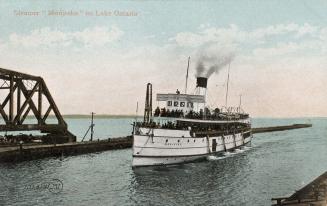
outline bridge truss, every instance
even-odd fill
[[[0,113],[2,120],[2,122],[0,117],[0,131],[30,131],[37,130],[43,133],[46,133],[57,136],[57,138],[64,137],[68,139],[63,142],[71,142],[76,140],[73,134],[68,131],[67,123],[64,120],[45,82],[42,77],[22,73],[6,69],[0,68]]]

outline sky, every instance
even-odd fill
[[[188,86],[189,93],[194,92],[196,68],[202,55],[208,52],[219,60],[231,54],[228,106],[238,106],[242,94],[242,108],[253,117],[306,117],[327,116],[327,85],[325,81],[327,74],[327,1],[283,0],[269,1],[256,0],[184,1],[129,1],[69,0],[65,1],[43,0],[8,1],[0,0],[0,67],[10,69],[43,77],[58,107],[63,114],[88,114],[92,111],[98,114],[116,114],[134,115],[136,111],[136,104],[139,103],[139,114],[143,113],[146,84],[150,81],[153,85],[154,95],[158,93],[173,92],[177,89],[184,91],[187,60],[190,55],[190,72]],[[226,85],[228,66],[224,65],[209,77],[207,103],[211,108],[225,106]]]

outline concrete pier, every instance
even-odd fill
[[[89,153],[104,151],[109,150],[129,148],[132,147],[132,136],[121,138],[116,138],[98,141],[86,142],[79,142],[59,144],[50,144],[28,145],[18,145],[14,147],[0,147],[0,162],[14,162],[28,160],[37,159],[54,156],[55,157],[74,155]]]
[[[284,205],[295,206],[326,206],[327,204],[327,172],[325,172],[325,173],[318,177],[307,185],[300,189],[290,196],[288,197],[272,198],[272,200],[276,203],[272,205],[274,206],[280,206]]]
[[[36,159],[54,156],[54,157],[58,156],[59,157],[63,155],[65,156],[82,154],[110,150],[128,148],[132,147],[132,136],[117,138],[113,138],[106,140],[95,141],[89,142],[77,142],[61,144],[28,144],[18,145],[12,146],[0,147],[0,162],[12,162],[28,160]],[[304,128],[313,126],[310,124],[295,124],[293,125],[281,126],[258,128],[253,128],[252,131],[254,133],[258,133],[280,131],[294,129]]]
[[[269,127],[253,128],[252,127],[252,132],[253,134],[258,133],[272,132],[279,131],[289,130],[296,129],[312,127],[312,124],[295,124],[291,125],[279,126]]]

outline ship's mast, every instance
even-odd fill
[[[188,79],[189,65],[190,61],[190,57],[188,57],[188,61],[187,70],[186,77],[185,90],[185,94],[187,94],[187,87]]]
[[[137,122],[138,112],[138,102],[137,100],[136,109],[135,118],[135,122]]]
[[[225,102],[225,106],[227,110],[228,97],[229,85],[229,80],[230,68],[230,64],[229,62],[228,74],[227,81],[226,95]]]
[[[241,108],[242,98],[242,94],[240,94],[239,105],[238,109],[239,111],[240,112],[241,112]]]

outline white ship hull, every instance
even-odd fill
[[[191,136],[191,132],[187,130],[159,129],[139,128],[139,133],[133,135],[133,167],[146,166],[175,164],[194,161],[205,158],[209,155],[214,155],[241,147],[251,142],[252,136],[250,131],[223,136],[201,137],[195,137]]]
[[[184,163],[188,162],[192,162],[198,160],[203,159],[208,156],[206,155],[203,155],[199,156],[190,156],[184,157],[180,156],[170,157],[144,157],[134,156],[133,159],[133,167],[148,166],[152,166],[167,165]]]

